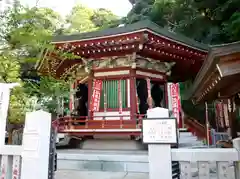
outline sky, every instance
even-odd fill
[[[128,0],[38,0],[38,6],[41,7],[48,7],[58,12],[62,15],[64,16],[69,13],[74,4],[79,2],[88,7],[91,8],[95,9],[96,8],[105,8],[110,10],[115,14],[119,16],[126,16],[129,11],[130,11],[131,7],[131,5]],[[21,3],[25,5],[29,5],[30,7],[35,5],[37,0],[20,0]]]

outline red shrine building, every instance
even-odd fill
[[[190,79],[195,77],[201,67],[208,52],[208,47],[181,35],[170,32],[150,21],[147,20],[120,27],[86,33],[53,37],[52,44],[56,47],[54,51],[46,50],[44,57],[38,64],[37,68],[40,73],[50,75],[57,79],[62,79],[67,80],[71,83],[70,102],[70,113],[60,118],[59,119],[59,132],[76,134],[76,135],[113,134],[139,136],[141,135],[141,122],[143,117],[149,108],[158,107],[172,108],[169,103],[169,99],[171,96],[169,91],[168,82],[176,83]],[[69,57],[60,55],[56,52],[62,52],[69,55]]]

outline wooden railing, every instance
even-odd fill
[[[207,140],[207,135],[206,126],[205,126],[200,123],[195,119],[194,119],[191,117],[186,115],[185,119],[185,123],[187,126],[189,131],[193,133],[193,135],[197,136],[199,139],[203,140]],[[208,134],[210,143],[211,145],[212,141],[211,132],[209,129],[209,136]]]
[[[58,131],[61,132],[71,129],[79,129],[77,130],[84,129],[141,129],[142,127],[142,119],[145,115],[138,115],[132,116],[128,115],[124,115],[118,116],[120,115],[111,116],[113,115],[109,115],[107,116],[96,116],[92,118],[91,119],[85,116],[67,116],[61,117],[54,121],[53,122],[57,127],[58,125]],[[103,119],[107,117],[108,118],[116,118],[116,120],[105,120]],[[96,120],[100,118],[104,118],[100,120]]]

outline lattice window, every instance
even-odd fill
[[[115,109],[119,108],[118,91],[118,80],[106,80],[108,81],[103,81],[103,85],[101,94],[100,105],[100,109],[104,109],[104,91],[106,95],[107,108],[110,108]],[[126,90],[127,85],[126,80],[121,80],[121,85],[122,103],[122,108],[126,108],[127,106],[127,88]]]

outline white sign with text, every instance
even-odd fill
[[[159,119],[147,119],[143,120],[143,143],[156,144],[176,144],[177,142],[177,136],[176,119],[174,118],[163,118]]]

